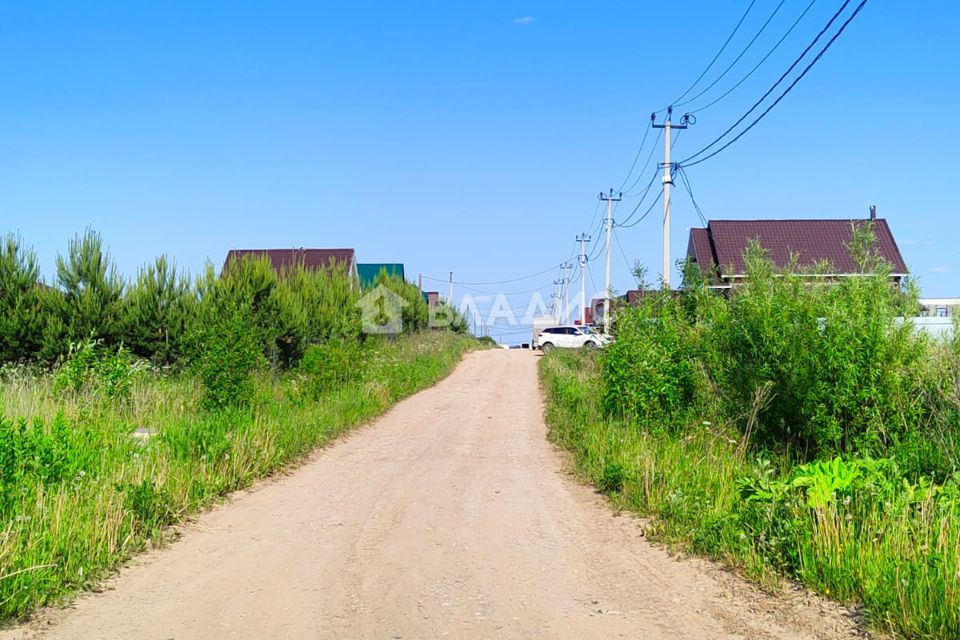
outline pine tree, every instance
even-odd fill
[[[11,234],[6,236],[0,249],[0,362],[20,361],[35,358],[41,347],[45,319],[42,310],[42,282],[35,252],[22,246],[22,239]]]

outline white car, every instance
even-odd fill
[[[573,348],[596,349],[604,346],[611,341],[610,337],[594,332],[591,328],[584,326],[569,325],[565,326],[556,326],[545,328],[541,333],[537,340],[536,346],[545,353],[554,348]]]

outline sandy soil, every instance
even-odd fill
[[[638,520],[614,514],[602,498],[566,474],[562,455],[547,442],[536,372],[537,355],[527,351],[486,351],[469,355],[448,380],[400,404],[380,420],[326,449],[289,476],[261,484],[184,527],[181,541],[138,558],[100,593],[83,595],[70,609],[44,611],[29,625],[0,633],[0,638],[264,639],[269,638],[838,638],[858,635],[847,611],[803,593],[772,598],[706,561],[672,558],[664,549],[646,543]]]

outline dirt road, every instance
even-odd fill
[[[288,477],[262,484],[187,526],[180,542],[140,558],[101,593],[83,596],[72,609],[44,613],[29,626],[0,634],[0,638],[266,639],[271,638],[835,638],[852,636],[854,629],[838,608],[805,596],[786,599],[768,597],[707,562],[674,559],[645,541],[637,521],[613,515],[602,499],[564,473],[562,458],[546,440],[533,353],[489,351],[470,354],[448,380],[402,403],[379,421],[325,450]]]

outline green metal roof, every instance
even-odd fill
[[[405,279],[404,265],[400,263],[357,263],[357,269],[361,287],[368,287],[373,286],[377,277],[383,270],[389,275],[394,275]]]

